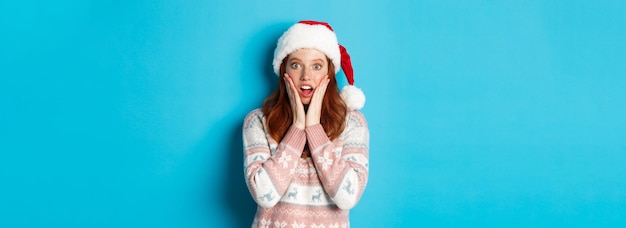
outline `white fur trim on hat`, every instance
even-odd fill
[[[316,49],[324,53],[332,62],[336,73],[341,69],[341,56],[336,35],[332,30],[325,26],[320,24],[316,25],[297,23],[288,29],[279,39],[274,53],[273,66],[274,71],[278,76],[283,59],[287,56],[298,49],[307,48],[311,48]]]

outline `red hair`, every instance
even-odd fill
[[[266,126],[271,137],[278,142],[280,142],[292,124],[294,117],[291,108],[289,99],[283,77],[286,72],[286,66],[288,56],[284,58],[280,67],[280,73],[278,79],[278,88],[264,101],[262,110],[266,118]],[[331,61],[327,57],[328,67],[328,77],[330,80],[325,93],[321,109],[320,122],[330,140],[337,138],[343,131],[345,127],[345,121],[347,113],[347,106],[341,97],[339,91],[335,73],[334,66]]]

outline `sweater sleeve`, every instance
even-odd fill
[[[292,127],[287,132],[283,139],[277,147],[275,152],[272,155],[270,142],[264,128],[262,112],[258,109],[248,114],[244,122],[243,129],[244,163],[244,171],[247,185],[254,200],[262,207],[266,208],[273,207],[282,198],[294,176],[295,170],[298,164],[298,159],[301,155],[305,144],[306,138],[304,130]]]
[[[343,136],[331,142],[327,136],[322,126],[319,124],[306,129],[306,135],[312,155],[313,160],[319,177],[325,190],[338,207],[345,210],[350,209],[356,205],[364,191],[368,178],[369,155],[368,157],[369,139],[369,131],[364,116],[359,112],[353,111],[348,115],[346,128],[344,131]]]

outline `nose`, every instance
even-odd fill
[[[306,69],[306,67],[302,69],[300,80],[303,81],[308,81],[310,78],[310,70]]]

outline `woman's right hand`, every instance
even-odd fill
[[[286,85],[292,111],[294,117],[293,121],[293,125],[298,128],[304,130],[305,128],[305,117],[306,119],[304,108],[299,95],[298,90],[292,80],[286,72],[284,76],[285,85]]]

